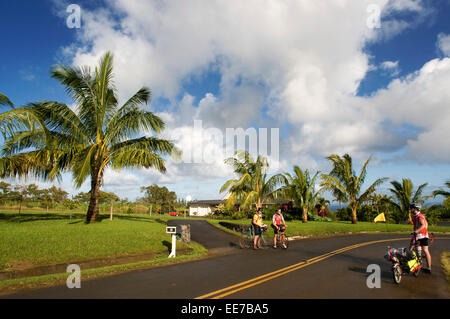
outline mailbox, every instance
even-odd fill
[[[176,226],[167,226],[166,229],[166,233],[171,234],[175,234],[177,233],[177,229]]]

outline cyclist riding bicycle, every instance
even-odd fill
[[[274,243],[273,248],[277,248],[277,234],[280,233],[280,236],[284,236],[284,232],[287,226],[285,222],[284,218],[280,209],[279,208],[273,216],[272,221],[272,225],[271,225],[274,230]],[[282,246],[283,248],[287,248],[285,244],[283,242]]]
[[[428,266],[428,268],[423,268],[424,271],[431,274],[431,256],[429,252],[428,245],[428,241],[429,237],[427,229],[428,228],[428,224],[424,215],[420,212],[421,206],[414,203],[410,204],[410,208],[412,215],[412,220],[414,228],[414,235],[410,245],[410,249],[412,249],[414,244],[414,240],[418,241],[419,245],[423,247],[423,250],[425,254]]]

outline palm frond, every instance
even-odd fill
[[[2,105],[6,105],[11,107],[14,108],[14,104],[12,103],[8,97],[1,93],[0,94],[0,106]]]

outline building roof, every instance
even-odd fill
[[[216,199],[214,200],[196,200],[189,202],[189,206],[204,205],[208,205],[215,206],[226,203],[226,199]],[[265,205],[286,204],[287,204],[292,201],[281,199],[275,199],[270,202],[264,203],[262,204]],[[235,203],[238,205],[239,205],[239,203]]]
[[[204,205],[210,205],[214,206],[216,205],[225,204],[226,200],[194,200],[189,203],[189,206]]]

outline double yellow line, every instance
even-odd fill
[[[399,238],[397,239],[388,239],[373,241],[357,244],[339,249],[311,259],[304,261],[298,263],[275,271],[237,284],[200,296],[194,299],[219,299],[235,293],[240,291],[260,284],[308,266],[344,252],[361,247],[373,244],[381,243],[385,242],[394,241],[404,240],[410,238]]]

